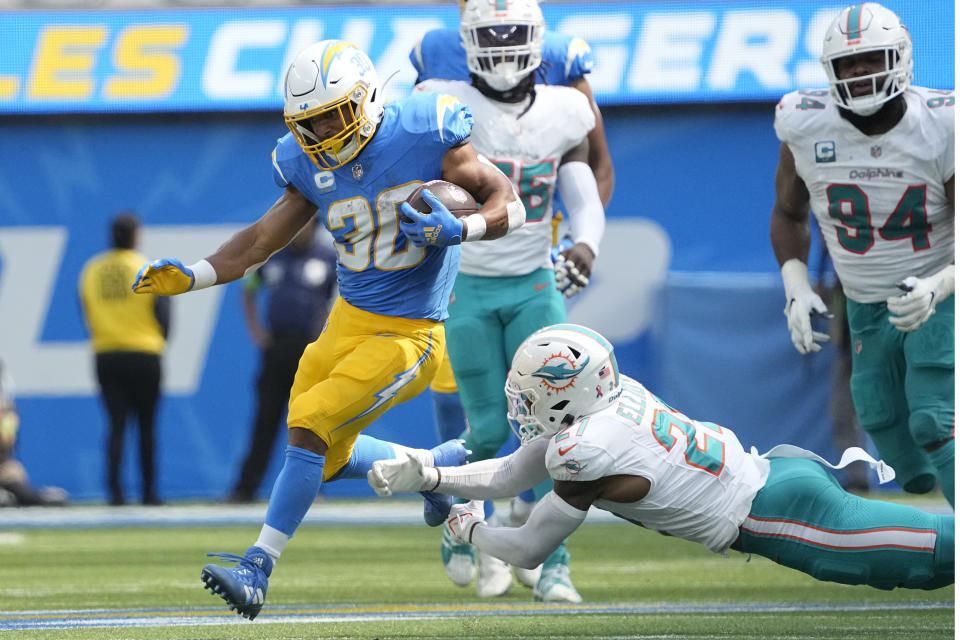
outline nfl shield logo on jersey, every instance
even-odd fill
[[[816,163],[822,163],[835,162],[836,158],[835,141],[821,141],[815,143],[815,155]]]
[[[359,180],[363,177],[364,173],[362,165],[358,162],[352,166],[352,174],[355,180]]]
[[[880,145],[871,146],[870,153],[873,158],[877,158],[881,157],[882,153],[882,149]]]

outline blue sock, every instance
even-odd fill
[[[361,434],[357,439],[354,445],[350,460],[331,480],[350,479],[366,479],[367,473],[372,467],[373,462],[380,460],[387,460],[396,458],[395,449],[391,443]]]
[[[483,502],[484,512],[484,519],[487,520],[492,516],[495,510],[494,507],[494,503],[488,500]]]
[[[291,537],[303,519],[317,495],[322,484],[325,457],[304,449],[288,445],[286,449],[286,456],[284,465],[274,484],[267,510],[265,523]]]
[[[461,437],[466,427],[465,413],[461,403],[458,392],[444,393],[433,391],[431,392],[438,439],[438,443]]]
[[[531,503],[536,502],[536,497],[532,488],[522,492],[517,496],[520,500],[526,503]]]

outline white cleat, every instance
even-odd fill
[[[542,568],[542,564],[534,569],[527,569],[516,566],[512,566],[513,572],[518,582],[525,587],[533,589],[540,579]]]
[[[564,564],[557,564],[548,567],[544,567],[534,589],[534,597],[536,601],[551,602],[582,603],[583,599],[572,584],[570,577],[569,567]]]
[[[462,587],[468,586],[477,575],[476,550],[474,546],[469,544],[457,544],[448,533],[448,529],[444,526],[441,547],[441,556],[447,576],[455,585]]]
[[[509,564],[497,558],[483,553],[478,553],[478,566],[477,595],[482,598],[501,596],[509,592],[513,582]]]

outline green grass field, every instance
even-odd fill
[[[727,558],[709,553],[698,545],[658,535],[625,523],[585,525],[569,540],[574,580],[586,600],[584,605],[559,607],[534,603],[531,591],[517,584],[506,597],[480,601],[472,587],[458,589],[449,583],[439,562],[439,531],[415,526],[303,526],[272,574],[266,606],[254,623],[228,612],[220,599],[203,590],[199,577],[207,551],[240,552],[254,540],[259,527],[251,526],[24,530],[0,532],[0,634],[22,639],[209,638],[279,639],[284,638],[658,638],[855,639],[900,638],[914,640],[954,638],[954,587],[930,592],[899,590],[891,592],[823,583],[760,558],[731,553]]]

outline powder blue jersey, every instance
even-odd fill
[[[468,108],[451,96],[437,93],[419,93],[387,105],[376,134],[354,160],[335,170],[321,170],[311,161],[290,133],[279,140],[273,153],[274,179],[281,187],[292,185],[318,207],[317,217],[333,235],[338,256],[337,270],[340,295],[353,306],[377,314],[409,318],[443,320],[447,317],[447,305],[460,260],[460,247],[415,247],[398,228],[398,205],[423,182],[441,178],[442,158],[447,151],[467,140],[474,120]]]
[[[470,81],[470,72],[468,68],[459,30],[446,28],[428,31],[408,55],[418,74],[417,83],[430,79]],[[552,85],[569,85],[592,70],[594,63],[593,55],[588,44],[581,38],[545,30],[543,44],[541,69],[546,73],[545,78],[538,73],[537,82]]]

